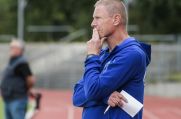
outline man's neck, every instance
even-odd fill
[[[111,52],[116,46],[120,44],[126,39],[129,37],[128,33],[126,32],[116,31],[118,32],[115,32],[112,36],[108,37],[108,39],[106,41],[109,48],[109,52]]]

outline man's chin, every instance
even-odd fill
[[[100,39],[105,38],[107,36],[101,35],[100,34]]]
[[[103,39],[104,37],[105,40],[109,37],[105,36],[100,36],[100,39]]]

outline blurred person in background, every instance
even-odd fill
[[[5,114],[5,118],[8,119],[25,119],[26,109],[27,111],[28,97],[29,93],[34,84],[35,79],[29,66],[29,64],[25,57],[23,56],[24,50],[24,43],[17,39],[13,39],[11,43],[10,44],[10,59],[8,64],[4,71],[2,80],[1,85],[1,92],[4,103]]]
[[[128,101],[122,94],[118,93],[123,90],[131,95],[140,102],[143,103],[144,97],[144,79],[146,68],[150,62],[151,49],[150,45],[145,44],[138,41],[133,37],[129,37],[127,30],[127,24],[128,20],[127,11],[124,3],[119,0],[98,0],[95,5],[95,9],[93,15],[93,20],[91,25],[93,29],[92,37],[87,43],[87,57],[85,61],[85,70],[81,80],[78,81],[74,88],[73,100],[73,104],[79,107],[83,107],[82,119],[142,119],[142,110],[137,113],[134,118],[121,109],[122,105]],[[104,49],[102,49],[103,42],[107,43],[108,47]],[[111,107],[107,113],[103,114],[109,104]]]

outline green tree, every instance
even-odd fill
[[[80,1],[72,0],[27,0],[27,5],[25,9],[25,40],[39,40],[43,41],[50,40],[57,40],[63,36],[67,33],[32,33],[27,31],[28,25],[68,25],[72,26],[75,30],[83,28],[86,29],[88,34],[86,40],[91,34],[91,29],[90,25],[92,20],[92,14],[94,9],[93,5],[98,0],[78,0]],[[181,33],[181,16],[179,13],[181,10],[181,0],[133,0],[129,7],[129,19],[130,19],[129,23],[138,25],[139,29],[139,33],[146,34],[150,33],[153,34],[177,34]],[[17,32],[17,0],[0,0],[0,34],[12,34],[16,36]]]
[[[12,34],[16,35],[17,18],[16,11],[17,7],[16,0],[0,0],[0,34]]]
[[[135,3],[131,5],[131,9],[130,12],[131,16],[130,23],[139,25],[140,33],[144,33],[161,34],[174,34],[181,33],[181,17],[180,13],[181,9],[181,1],[179,0],[136,0],[133,2]]]
[[[26,25],[68,25],[72,26],[76,29],[84,28],[88,28],[89,31],[90,29],[90,22],[92,19],[93,5],[95,2],[95,0],[82,0],[78,1],[72,0],[46,0],[46,2],[43,0],[30,0],[26,9]],[[35,34],[36,33],[28,35],[30,36],[34,36],[37,38],[38,36],[40,40],[43,38],[45,40],[46,35],[42,33],[40,34],[41,33]],[[55,34],[60,34],[55,36],[62,36],[60,35],[64,33],[53,33]]]

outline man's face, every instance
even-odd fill
[[[10,47],[10,56],[13,57],[20,56],[22,53],[22,49],[19,47],[12,45]]]
[[[96,5],[93,15],[93,20],[91,24],[92,27],[97,29],[99,34],[100,38],[107,37],[109,37],[113,32],[115,28],[113,24],[113,19],[109,14],[105,7],[106,6],[99,5],[97,7]]]

